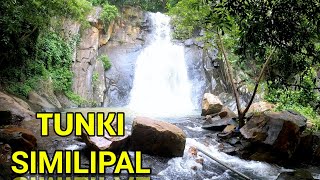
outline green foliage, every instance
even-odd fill
[[[312,124],[312,126],[311,130],[315,131],[319,131],[320,129],[320,117],[312,107],[308,106],[304,106],[297,104],[290,105],[284,104],[280,104],[277,108],[277,110],[281,111],[282,110],[293,110],[299,113],[309,120]]]
[[[99,75],[97,72],[94,72],[92,78],[92,84],[94,90],[96,88],[98,83]]]
[[[312,80],[315,75],[314,70],[310,69],[305,74],[301,83],[304,86],[298,86],[286,88],[283,87],[281,88],[277,86],[273,88],[271,84],[266,94],[265,99],[273,103],[277,104],[277,110],[286,110],[291,109],[297,111],[301,114],[305,116],[308,120],[312,122],[314,126],[313,129],[316,130],[320,130],[320,117],[317,113],[315,109],[315,105],[320,103],[320,96],[316,94],[313,88],[315,87],[313,80]]]
[[[106,0],[90,0],[90,2],[91,2],[93,6],[104,5],[102,4],[109,2]]]
[[[73,102],[78,105],[88,104],[87,103],[87,101],[78,95],[72,92],[73,91],[68,91],[64,93],[66,94],[65,95]]]
[[[23,64],[30,56],[31,60],[35,54],[35,48],[37,41],[39,35],[50,28],[51,24],[51,20],[54,16],[56,18],[63,17],[70,18],[75,20],[84,21],[87,14],[90,11],[91,7],[89,2],[85,0],[70,0],[66,1],[62,0],[49,1],[41,0],[23,0],[11,1],[3,1],[0,6],[1,15],[0,18],[0,46],[1,50],[0,55],[0,63],[9,63],[19,65]]]
[[[174,27],[174,32],[173,36],[177,39],[187,39],[193,36],[194,32],[199,29],[204,27],[203,19],[209,15],[210,11],[210,7],[207,5],[203,5],[201,1],[199,0],[181,0],[181,1],[177,3],[174,7],[168,7],[169,9],[169,13],[172,17],[172,24]]]
[[[241,31],[240,35],[238,53],[243,61],[250,59],[254,59],[258,63],[264,62],[264,57],[269,47],[275,47],[277,56],[273,58],[268,78],[270,80],[275,80],[281,84],[285,83],[297,74],[304,71],[312,66],[320,65],[320,51],[316,47],[320,37],[319,31],[320,15],[320,3],[316,0],[305,1],[299,0],[285,0],[261,1],[245,0],[237,3],[233,0],[227,0],[225,6],[229,12],[235,19]]]
[[[110,69],[112,65],[111,66],[111,62],[108,56],[104,55],[101,56],[97,59],[101,61],[102,61],[102,62],[104,66],[105,71],[109,70]]]
[[[161,11],[159,12],[164,12],[165,10],[166,5],[166,1],[164,0],[109,0],[109,3],[112,4],[116,5],[120,7],[126,6],[127,5],[136,6],[140,6],[143,10],[147,11],[156,12]]]
[[[241,68],[254,79],[260,73],[262,65],[266,62],[266,55],[270,55],[271,63],[268,64],[265,79],[268,83],[269,91],[266,97],[269,101],[279,104],[279,108],[286,107],[293,107],[308,115],[313,119],[320,119],[314,115],[314,110],[309,110],[319,103],[319,98],[314,94],[315,83],[314,79],[315,75],[313,68],[320,66],[320,45],[319,41],[320,37],[319,29],[320,19],[320,3],[316,0],[305,1],[301,0],[278,0],[268,1],[246,0],[224,0],[220,1],[202,0],[181,0],[177,3],[172,1],[169,2],[169,12],[173,17],[173,25],[177,34],[175,37],[179,39],[189,38],[194,35],[194,31],[201,28],[207,32],[203,42],[218,42],[210,44],[221,44],[217,40],[216,34],[222,35],[222,40],[229,60],[234,67]],[[219,50],[223,49],[220,45]]]
[[[70,67],[72,63],[71,54],[72,56],[72,51],[69,44],[65,42],[65,40],[55,33],[50,32],[40,36],[37,45],[37,52],[36,57],[37,59],[45,64],[47,69],[50,71],[53,69],[58,69],[64,67]]]
[[[103,6],[103,9],[101,15],[101,19],[107,24],[108,24],[118,16],[119,16],[119,13],[117,7],[113,5],[111,5],[107,3],[106,2]]]
[[[58,27],[61,27],[61,18],[67,18],[78,21],[82,23],[86,22],[86,17],[92,8],[91,3],[86,0],[70,0],[66,1],[62,0],[49,1],[39,0],[18,0],[16,1],[4,1],[0,6],[0,10],[1,14],[0,19],[0,46],[1,50],[0,55],[0,81],[12,93],[21,95],[26,97],[32,89],[36,89],[39,82],[46,79],[51,78],[53,82],[54,91],[60,91],[64,92],[74,99],[77,99],[76,95],[72,95],[71,91],[72,73],[70,70],[72,61],[71,54],[73,50],[71,44],[80,40],[76,37],[70,42],[62,38],[56,33],[50,32]]]

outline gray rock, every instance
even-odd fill
[[[42,111],[46,111],[53,112],[58,110],[58,108],[52,104],[45,98],[41,96],[34,91],[33,91],[29,93],[28,98],[29,102],[35,105],[40,106],[40,107]]]
[[[202,114],[200,115],[204,116],[217,113],[220,112],[223,106],[222,102],[220,100],[217,96],[214,95],[209,93],[205,93],[202,100]]]
[[[184,41],[184,45],[187,47],[189,47],[193,45],[194,43],[193,39],[186,39],[188,40]]]
[[[252,117],[240,130],[241,134],[252,142],[269,146],[271,146],[274,151],[277,152],[283,153],[289,158],[291,157],[297,148],[300,140],[300,136],[302,132],[305,128],[307,119],[299,114],[288,111],[284,111],[282,112],[265,112],[261,114],[257,114]]]

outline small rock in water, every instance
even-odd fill
[[[203,165],[204,163],[204,159],[200,157],[201,158],[197,158],[195,161],[200,164]]]
[[[191,156],[196,157],[198,153],[197,149],[195,147],[191,146],[188,151],[188,152]]]
[[[234,131],[236,128],[236,126],[234,125],[230,125],[226,126],[226,127],[223,131],[223,133],[229,133],[234,132]]]

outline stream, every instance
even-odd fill
[[[159,13],[150,13],[149,15],[152,22],[153,29],[148,38],[147,43],[136,60],[133,85],[127,106],[114,108],[110,107],[102,108],[68,109],[64,112],[81,112],[85,115],[88,112],[126,112],[126,130],[130,131],[133,119],[137,116],[145,116],[169,122],[174,124],[181,128],[187,135],[187,141],[185,149],[184,156],[170,159],[155,156],[143,155],[143,166],[148,167],[152,167],[152,172],[151,179],[168,180],[188,180],[217,179],[222,180],[241,179],[238,175],[226,169],[200,152],[198,152],[198,156],[203,158],[203,163],[198,163],[190,157],[189,152],[190,146],[195,146],[200,147],[208,152],[213,156],[253,179],[276,179],[280,172],[290,170],[275,165],[254,161],[248,161],[219,152],[219,144],[217,141],[215,132],[205,130],[201,128],[203,121],[200,115],[200,105],[201,99],[195,97],[195,93],[204,92],[204,82],[193,78],[197,76],[190,76],[184,54],[184,46],[175,44],[171,40],[170,17]],[[81,150],[81,163],[84,168],[89,165],[89,151],[84,143],[81,139],[74,136],[66,137],[61,137],[54,135],[52,128],[48,128],[51,130],[49,137],[38,138],[38,148],[46,150],[52,155],[55,150]],[[29,121],[24,124],[27,128],[33,129],[36,135],[40,136],[40,129],[33,127],[40,127],[40,121]],[[320,179],[320,174],[313,173],[314,177]],[[113,177],[106,176],[107,180]],[[133,151],[129,155],[134,156]],[[113,168],[109,168],[111,174]],[[317,168],[312,172],[317,172]]]

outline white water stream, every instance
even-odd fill
[[[137,60],[136,65],[135,74],[129,107],[131,109],[139,114],[166,117],[173,115],[183,115],[188,114],[195,108],[192,103],[191,84],[188,78],[187,69],[184,54],[184,47],[172,43],[170,33],[171,32],[170,25],[170,17],[167,16],[160,13],[150,13],[150,17],[152,22],[153,31],[149,39],[151,43],[142,51]]]

